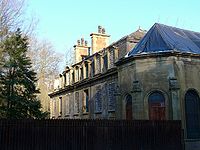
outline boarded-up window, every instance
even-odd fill
[[[114,95],[115,91],[115,83],[113,82],[114,83],[110,83],[108,87],[108,111],[115,111],[116,101],[116,96]]]
[[[109,59],[110,65],[109,63],[109,68],[113,68],[114,64],[114,51],[112,50],[110,50],[110,55]]]
[[[101,57],[99,56],[97,56],[96,61],[96,69],[97,73],[101,73]]]
[[[104,63],[103,67],[103,71],[106,71],[108,68],[108,59],[107,55],[108,54],[104,55],[103,59]]]
[[[101,90],[101,86],[97,86],[96,90],[95,99],[95,112],[98,113],[98,112],[102,112],[102,99]]]
[[[74,113],[79,113],[79,92],[76,92],[75,95],[74,109]]]

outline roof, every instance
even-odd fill
[[[125,36],[124,36],[118,40],[114,42],[110,45],[107,47],[111,46],[116,45],[122,41],[128,38],[134,39],[133,40],[138,42],[143,36],[144,38],[145,33],[146,35],[146,30],[143,30],[140,28],[134,32],[132,32],[132,33]]]
[[[129,56],[152,53],[160,53],[174,51],[184,53],[189,53],[200,54],[200,33],[182,29],[161,24],[155,23],[142,39],[140,41],[128,54],[128,56]]]
[[[143,36],[144,38],[144,35],[148,32],[146,30],[142,30],[139,26],[139,29],[132,33],[127,36],[127,37],[132,38],[135,40],[139,41]]]

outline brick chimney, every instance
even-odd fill
[[[88,52],[90,47],[87,45],[87,41],[84,40],[84,38],[81,38],[81,40],[77,40],[77,44],[75,46],[74,44],[75,56],[75,63],[77,63],[81,61],[87,56],[90,54]]]
[[[102,26],[98,26],[98,33],[92,33],[90,34],[91,38],[91,48],[92,54],[93,54],[99,51],[108,46],[109,42],[109,39],[110,35],[107,35],[105,31],[105,28],[102,28]]]

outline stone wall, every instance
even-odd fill
[[[148,104],[148,95],[153,91],[158,91],[162,92],[165,97],[166,103],[166,118],[168,119],[172,119],[172,115],[170,110],[172,109],[170,105],[171,103],[170,99],[169,80],[172,77],[174,77],[174,73],[173,58],[169,57],[161,57],[157,56],[159,57],[147,57],[143,59],[135,59],[119,67],[118,72],[118,81],[121,93],[121,94],[120,98],[122,102],[121,111],[122,109],[121,116],[121,117],[125,119],[126,115],[125,114],[125,98],[128,93],[132,96],[132,103],[133,119],[149,119]]]
[[[58,95],[51,99],[52,107],[53,113],[52,111],[53,116],[51,117],[56,118],[72,118],[76,119],[80,118],[84,119],[88,118],[99,119],[109,119],[115,118],[115,112],[117,109],[115,92],[117,84],[117,76],[115,75],[113,76],[109,76],[108,78],[104,78],[101,80],[96,80],[94,83],[86,84],[82,87],[79,87],[71,91],[63,93],[60,95]],[[85,96],[84,95],[84,91],[85,91],[88,90],[88,111],[85,110],[84,103]],[[60,103],[62,103],[62,113],[59,112]],[[59,101],[62,99],[62,102]]]

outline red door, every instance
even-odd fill
[[[157,103],[153,103],[155,104],[150,104],[149,111],[149,119],[152,120],[165,120],[166,119],[165,114],[165,107],[161,105],[163,104]]]

